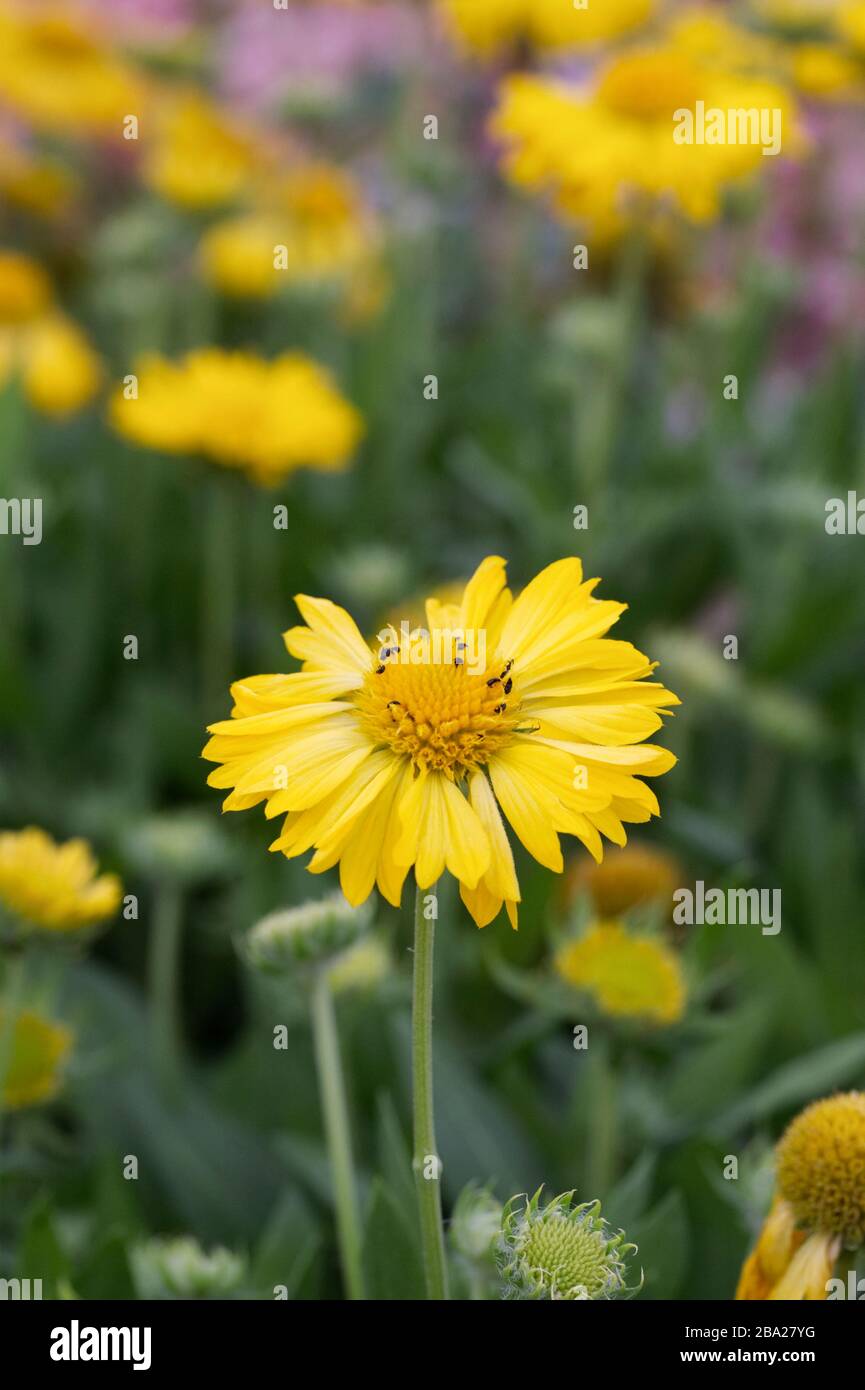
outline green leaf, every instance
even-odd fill
[[[369,1299],[407,1301],[425,1297],[423,1270],[417,1239],[417,1232],[407,1220],[401,1206],[378,1175],[373,1182],[364,1228],[363,1258]]]
[[[648,1205],[657,1162],[656,1154],[644,1152],[636,1161],[610,1192],[603,1204],[603,1214],[612,1226],[623,1229],[628,1232],[630,1224],[635,1222],[645,1211]]]
[[[251,1274],[256,1293],[269,1297],[276,1286],[285,1286],[289,1300],[315,1296],[318,1282],[317,1274],[323,1247],[323,1238],[320,1225],[308,1202],[297,1191],[289,1191],[276,1204],[265,1226],[253,1256]]]
[[[643,1296],[651,1300],[675,1298],[679,1294],[689,1255],[689,1236],[687,1214],[681,1193],[675,1189],[659,1202],[645,1218],[632,1223],[626,1231],[627,1238],[638,1244],[638,1254],[632,1257],[632,1268],[642,1267],[644,1278]]]
[[[783,1066],[725,1113],[717,1127],[727,1133],[768,1117],[779,1110],[792,1108],[814,1099],[836,1088],[861,1079],[865,1065],[865,1033],[857,1033]]]

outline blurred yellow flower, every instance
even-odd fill
[[[284,285],[335,285],[351,305],[361,294],[371,310],[377,307],[382,281],[378,263],[380,231],[356,184],[345,172],[327,164],[312,164],[298,168],[268,189],[267,201],[253,211],[217,223],[206,232],[201,242],[200,253],[205,277],[226,295],[259,298],[271,297]]]
[[[577,861],[569,870],[566,890],[569,898],[583,889],[589,894],[598,913],[603,917],[618,917],[634,907],[653,901],[672,907],[672,893],[681,881],[681,870],[676,860],[661,850],[647,846],[629,846],[610,850],[600,865],[586,860]]]
[[[26,397],[37,410],[54,417],[63,417],[85,406],[96,394],[102,378],[102,365],[80,328],[58,311],[52,310],[36,319],[17,328],[0,328],[0,388],[15,375],[20,375]]]
[[[816,1101],[794,1118],[776,1149],[776,1198],[755,1247],[744,1263],[736,1297],[745,1301],[780,1300],[819,1301],[828,1299],[828,1284],[841,1249],[859,1249],[865,1241],[865,1093],[855,1091]]]
[[[853,0],[853,3],[842,6],[838,15],[836,25],[838,33],[858,54],[865,55],[865,0]]]
[[[233,122],[200,92],[190,89],[174,95],[164,94],[153,113],[157,131],[150,142],[146,141],[142,175],[152,188],[168,201],[190,210],[210,209],[230,203],[247,189],[261,162],[252,136]]]
[[[102,379],[102,366],[100,360],[79,328],[62,314],[54,313],[45,316],[29,327],[23,349],[23,379],[25,392],[31,403],[45,414],[61,417],[79,410],[95,396]]]
[[[821,99],[860,100],[865,92],[865,74],[860,64],[840,49],[827,44],[802,43],[793,46],[790,55],[790,66],[793,79],[798,89],[810,97]]]
[[[124,116],[141,112],[144,99],[144,88],[135,70],[101,43],[82,18],[69,15],[61,4],[35,7],[1,1],[0,6],[0,102],[40,131],[66,136],[73,135],[121,138]]]
[[[44,1018],[30,1010],[23,1010],[16,1016],[12,1025],[10,1055],[2,1081],[3,1108],[16,1109],[50,1100],[57,1092],[60,1085],[63,1064],[71,1048],[73,1037],[69,1030]],[[9,1026],[3,1010],[0,1006],[0,1036],[5,1036],[5,1029]]]
[[[679,959],[665,944],[651,936],[629,933],[619,922],[601,921],[592,926],[580,939],[568,942],[559,949],[554,960],[555,969],[562,979],[575,988],[589,992],[604,1012],[614,1017],[637,1019],[660,1025],[670,1025],[679,1021],[683,1015],[686,995],[683,973]]]
[[[300,353],[287,353],[269,361],[250,353],[207,348],[191,352],[177,363],[155,355],[143,357],[133,368],[138,381],[138,398],[129,398],[125,388],[116,389],[109,406],[110,421],[121,434],[143,446],[172,453],[199,453],[219,464],[244,469],[255,482],[273,486],[300,466],[335,472],[347,466],[363,433],[362,415],[339,392],[326,369]]]
[[[48,277],[40,265],[28,256],[12,251],[0,250],[0,325],[19,324],[33,319],[45,312],[52,299],[52,288]]]
[[[0,194],[11,207],[40,218],[53,218],[66,212],[72,202],[77,182],[72,172],[54,161],[33,157],[13,147],[0,147]]]
[[[592,0],[580,7],[569,0],[439,0],[445,23],[459,42],[471,51],[485,55],[512,43],[527,42],[541,48],[558,49],[579,47],[613,39],[646,23],[657,9],[657,0]]]
[[[517,187],[549,197],[560,216],[587,222],[599,236],[619,236],[633,221],[645,225],[653,215],[665,219],[674,211],[691,221],[703,224],[719,216],[723,194],[728,185],[769,167],[763,133],[746,132],[747,138],[710,144],[695,131],[690,139],[681,113],[689,113],[693,122],[697,110],[727,112],[780,113],[771,133],[782,141],[784,154],[796,154],[801,142],[794,103],[786,87],[760,76],[729,70],[717,59],[698,58],[680,46],[670,45],[628,51],[604,65],[590,90],[524,73],[505,79],[491,129],[503,146],[505,173]],[[678,126],[684,138],[673,138]]]
[[[121,902],[120,880],[113,874],[99,875],[97,863],[89,845],[80,838],[59,844],[41,829],[30,827],[20,831],[0,833],[0,907],[29,924],[52,932],[71,932],[113,915]]]
[[[351,904],[363,903],[375,885],[396,906],[411,867],[421,890],[431,887],[446,869],[460,882],[462,899],[479,927],[491,922],[505,905],[514,927],[520,892],[503,814],[530,854],[555,873],[563,870],[559,833],[574,834],[598,860],[603,853],[602,835],[622,844],[625,822],[645,821],[658,812],[657,799],[640,777],[662,775],[676,762],[668,751],[642,742],[658,729],[677,697],[650,680],[653,664],[629,644],[604,637],[623,611],[622,605],[592,597],[597,581],[584,581],[578,558],[551,563],[515,599],[506,585],[505,561],[495,556],[485,559],[466,586],[459,607],[428,602],[425,628],[406,634],[394,626],[384,645],[367,646],[350,615],[330,601],[299,595],[296,600],[305,624],[283,634],[289,653],[304,662],[301,673],[250,677],[233,684],[233,716],[212,726],[204,757],[221,765],[209,775],[209,785],[231,790],[223,809],[244,810],[264,802],[266,815],[287,817],[271,849],[292,857],[316,848],[308,869],[318,874],[339,863],[341,888]]]

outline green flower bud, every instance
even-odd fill
[[[299,966],[324,964],[331,961],[358,941],[369,925],[372,910],[366,905],[358,909],[351,907],[339,893],[327,898],[270,914],[257,923],[246,936],[245,953],[250,965],[264,972],[276,974],[293,971]]]
[[[246,1276],[245,1258],[220,1246],[206,1253],[193,1237],[154,1238],[134,1248],[130,1255],[133,1277],[139,1297],[143,1299],[189,1299],[227,1296],[236,1290]]]
[[[501,1232],[503,1209],[501,1203],[487,1190],[468,1186],[460,1193],[454,1208],[449,1230],[449,1235],[453,1248],[466,1259],[474,1263],[480,1263],[492,1256]]]
[[[359,941],[337,957],[328,970],[328,981],[334,994],[370,990],[389,974],[391,967],[390,953],[382,940],[375,935]]]
[[[127,859],[137,871],[152,879],[165,878],[181,884],[190,884],[210,878],[219,878],[231,871],[234,855],[226,844],[225,837],[210,817],[192,809],[160,813],[137,822],[123,836],[122,848]]]
[[[630,1291],[625,1284],[625,1257],[636,1252],[636,1245],[624,1243],[624,1232],[612,1233],[601,1215],[599,1201],[574,1205],[574,1191],[561,1194],[545,1205],[540,1206],[541,1188],[530,1200],[526,1194],[511,1199],[505,1207],[498,1251],[500,1272],[505,1284],[505,1297],[529,1300],[590,1300],[609,1299]]]

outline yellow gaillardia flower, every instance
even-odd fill
[[[62,416],[81,408],[97,391],[101,378],[101,363],[81,330],[53,306],[52,285],[42,267],[30,258],[16,252],[0,251],[0,389],[15,373],[21,376],[26,396],[37,409],[49,415]]]
[[[0,250],[0,325],[16,325],[32,320],[45,313],[51,303],[52,289],[48,277],[40,265],[28,256],[12,251]]]
[[[801,141],[793,100],[785,87],[765,77],[728,69],[716,59],[700,58],[681,45],[669,44],[625,52],[605,65],[589,89],[535,75],[517,74],[504,80],[491,129],[503,146],[505,174],[519,188],[549,197],[559,216],[589,223],[599,236],[618,237],[635,220],[659,219],[663,224],[673,213],[699,224],[718,217],[725,188],[770,166],[763,153],[777,137],[785,154],[795,153]],[[724,123],[724,142],[711,144],[698,121],[699,112],[721,112]],[[767,145],[759,122],[762,111],[770,114],[773,128]],[[740,135],[737,110],[757,113],[757,129],[748,119]]]
[[[15,374],[20,375],[26,397],[37,410],[54,417],[63,417],[80,409],[93,399],[102,379],[102,364],[83,332],[60,311],[53,311],[16,329],[0,327],[0,388]]]
[[[251,134],[241,129],[198,91],[190,90],[178,95],[173,101],[165,97],[152,145],[146,150],[143,166],[144,177],[151,187],[168,201],[190,210],[218,207],[231,201],[247,189],[253,177],[260,169],[261,161]]]
[[[199,453],[221,465],[243,469],[258,483],[272,486],[301,466],[334,472],[346,468],[362,434],[364,424],[358,411],[340,394],[327,371],[301,353],[286,353],[271,361],[249,353],[207,348],[194,351],[177,363],[155,355],[144,357],[133,368],[138,380],[138,397],[128,397],[124,388],[117,388],[109,406],[111,423],[121,434],[143,446],[172,453]]]
[[[8,1060],[2,1082],[2,1100],[4,1109],[17,1109],[49,1100],[57,1093],[60,1085],[63,1064],[72,1045],[72,1033],[63,1026],[50,1022],[31,1010],[23,1010],[16,1016],[12,1025]],[[0,1007],[0,1036],[5,1036],[7,1024],[2,1007]]]
[[[661,685],[648,680],[654,665],[630,644],[605,638],[624,606],[592,596],[598,580],[584,581],[580,561],[572,557],[547,566],[515,599],[506,585],[505,560],[491,556],[479,566],[456,606],[427,601],[426,628],[408,633],[395,629],[371,650],[347,612],[327,600],[300,595],[295,599],[305,623],[283,635],[288,651],[304,663],[298,674],[249,677],[234,684],[232,718],[214,725],[203,756],[221,765],[209,777],[210,786],[231,790],[223,809],[244,810],[264,802],[267,818],[286,816],[272,849],[293,857],[315,848],[309,870],[321,873],[339,863],[343,893],[354,905],[365,901],[376,882],[385,899],[398,906],[404,881],[412,866],[419,889],[429,888],[447,869],[460,883],[463,900],[479,927],[495,919],[504,903],[515,927],[520,893],[505,821],[533,857],[556,873],[564,868],[559,833],[575,834],[598,860],[603,856],[602,836],[624,844],[624,823],[645,821],[658,812],[657,799],[640,777],[664,774],[676,760],[667,750],[644,743],[678,699]]]
[[[114,915],[121,901],[120,880],[113,874],[99,875],[97,863],[89,845],[80,838],[59,844],[41,829],[30,827],[20,831],[0,833],[0,907],[30,925],[54,932],[71,932]]]
[[[646,845],[630,845],[609,852],[599,865],[583,859],[575,863],[569,873],[567,887],[569,897],[583,889],[590,895],[599,914],[605,918],[616,917],[643,903],[671,901],[674,890],[681,881],[681,869],[674,858],[660,850]]]
[[[791,1122],[776,1150],[776,1197],[755,1248],[744,1264],[736,1297],[745,1301],[776,1300],[825,1301],[836,1261],[842,1249],[855,1250],[865,1243],[865,1093],[854,1091],[818,1101],[807,1107]]]
[[[350,302],[362,296],[375,300],[374,290],[381,287],[381,268],[377,263],[380,246],[380,232],[358,186],[347,174],[332,165],[318,163],[301,166],[268,188],[267,199],[259,208],[215,224],[202,238],[200,254],[205,277],[226,295],[257,298],[271,297],[285,285],[335,285]]]
[[[846,41],[857,54],[865,55],[865,0],[853,0],[853,3],[843,5],[838,13],[835,26],[842,39]]]
[[[678,957],[662,942],[649,935],[630,933],[618,922],[597,922],[582,938],[565,943],[555,955],[555,970],[568,984],[590,993],[604,1012],[614,1017],[639,1019],[660,1025],[672,1025],[680,1020],[684,1011],[686,993],[682,969]]]
[[[4,2],[0,8],[0,103],[40,131],[68,136],[121,138],[124,115],[141,111],[144,98],[143,84],[133,68],[99,42],[98,38],[81,22],[64,13],[61,4],[32,12],[34,7]]]
[[[35,408],[48,415],[62,417],[81,409],[96,395],[103,377],[102,363],[82,331],[70,320],[59,312],[44,317],[30,327],[23,342],[22,371],[25,393]]]
[[[603,0],[602,4],[590,3],[578,8],[567,0],[440,0],[440,7],[447,25],[459,43],[471,51],[486,55],[511,44],[526,42],[545,49],[559,49],[579,47],[613,39],[646,23],[656,10],[656,0]]]

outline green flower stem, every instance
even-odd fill
[[[180,979],[183,903],[181,887],[173,879],[166,877],[157,884],[155,891],[149,945],[148,968],[154,1055],[159,1076],[165,1090],[172,1088],[177,1079],[182,1051],[182,1039],[180,1021]]]
[[[589,1047],[588,1102],[589,1129],[587,1139],[586,1174],[586,1193],[595,1198],[605,1198],[614,1179],[618,1141],[616,1073],[611,1060],[609,1039],[598,1035],[595,1028],[595,1036]]]
[[[431,897],[437,903],[435,889],[424,895],[418,887],[415,910],[412,1035],[414,1133],[413,1138],[413,1160],[427,1291],[430,1300],[446,1300],[449,1296],[443,1232],[440,1180],[441,1166],[437,1153],[434,1126],[432,1036],[435,919],[424,916],[424,901]]]
[[[326,970],[321,967],[316,973],[312,996],[312,1019],[316,1064],[335,1199],[337,1230],[344,1282],[350,1300],[361,1300],[365,1297],[361,1255],[361,1235],[349,1120],[333,998]]]
[[[214,702],[225,699],[233,667],[234,628],[237,604],[235,510],[236,502],[227,479],[215,474],[207,478],[201,580],[201,625],[203,692],[208,717],[213,717]]]
[[[0,1144],[2,1144],[2,1130],[5,1106],[4,1101],[5,1085],[13,1054],[15,1024],[19,1014],[22,1000],[25,971],[24,966],[24,954],[19,952],[8,957],[3,977],[0,1001],[2,1008],[2,1022],[0,1022]]]

